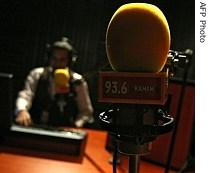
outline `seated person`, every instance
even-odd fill
[[[73,52],[73,46],[69,43],[67,38],[62,38],[62,40],[57,41],[52,45],[51,50],[49,54],[50,65],[45,67],[40,67],[32,69],[25,80],[25,84],[23,90],[19,91],[18,96],[16,100],[16,113],[15,122],[20,125],[28,126],[32,124],[40,124],[54,126],[64,126],[83,127],[85,124],[93,122],[93,109],[89,95],[88,87],[87,83],[80,74],[77,73],[70,69],[69,64],[71,60]]]

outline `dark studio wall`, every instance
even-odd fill
[[[48,0],[21,0],[17,1],[9,0],[0,0],[0,72],[10,73],[14,74],[14,98],[16,95],[17,91],[21,89],[24,80],[29,70],[34,67],[41,66],[45,63],[46,53],[46,44],[51,43],[55,40],[63,36],[69,37],[73,42],[78,53],[78,60],[73,69],[82,74],[89,74],[88,72],[92,71],[87,80],[89,87],[91,97],[95,111],[96,120],[99,113],[105,108],[106,104],[98,103],[97,99],[98,95],[98,80],[97,67],[102,61],[106,59],[105,44],[104,42],[106,29],[109,21],[114,12],[123,4],[137,1],[121,0]],[[139,1],[153,4],[159,7],[165,15],[168,21],[171,33],[171,50],[183,51],[188,48],[195,51],[195,36],[194,23],[195,17],[194,10],[195,2],[191,0],[164,1],[151,0],[147,1]],[[194,73],[195,66],[193,53],[193,59],[189,71],[188,80],[194,82]],[[179,69],[175,77],[182,78],[183,70]],[[110,69],[109,65],[104,69]]]

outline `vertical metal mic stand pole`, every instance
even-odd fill
[[[133,125],[134,133],[134,140],[133,142],[129,141],[119,141],[119,146],[118,144],[119,150],[119,151],[126,155],[128,155],[129,159],[129,166],[128,164],[129,173],[139,173],[140,171],[140,155],[149,152],[149,148],[147,144],[139,145],[141,139],[140,138],[141,135],[140,132],[143,127],[143,115],[144,117],[143,109],[142,105],[136,105],[134,109],[136,110],[136,113],[134,117],[135,121]],[[121,118],[125,118],[123,117],[122,117]],[[119,118],[121,117],[117,117]]]
[[[132,154],[134,155],[129,155],[129,173],[139,173],[140,171],[139,172],[140,166],[140,157],[141,151],[140,153]],[[139,132],[142,127],[143,123],[143,119],[144,113],[143,115],[143,110],[142,106],[139,107],[141,108],[137,110],[136,119],[135,128],[135,135],[136,141],[134,142],[139,143],[140,143],[138,135],[139,136],[140,136]],[[140,116],[138,115],[137,114],[140,114]]]
[[[130,155],[129,158],[129,173],[139,173],[140,161],[140,156],[138,155]]]

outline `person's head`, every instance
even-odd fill
[[[69,43],[67,38],[63,37],[62,39],[53,43],[51,50],[50,56],[50,60],[51,66],[55,69],[61,68],[61,69],[65,68],[69,65],[69,61],[71,60],[73,52],[73,46]]]

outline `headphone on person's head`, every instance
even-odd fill
[[[53,50],[56,49],[63,49],[68,51],[69,53],[69,65],[70,67],[74,66],[77,61],[78,55],[77,51],[76,50],[73,45],[73,42],[69,39],[67,37],[63,37],[59,40],[55,41],[52,45],[48,43],[46,46],[47,50],[47,61],[49,62],[50,59],[52,55]]]

